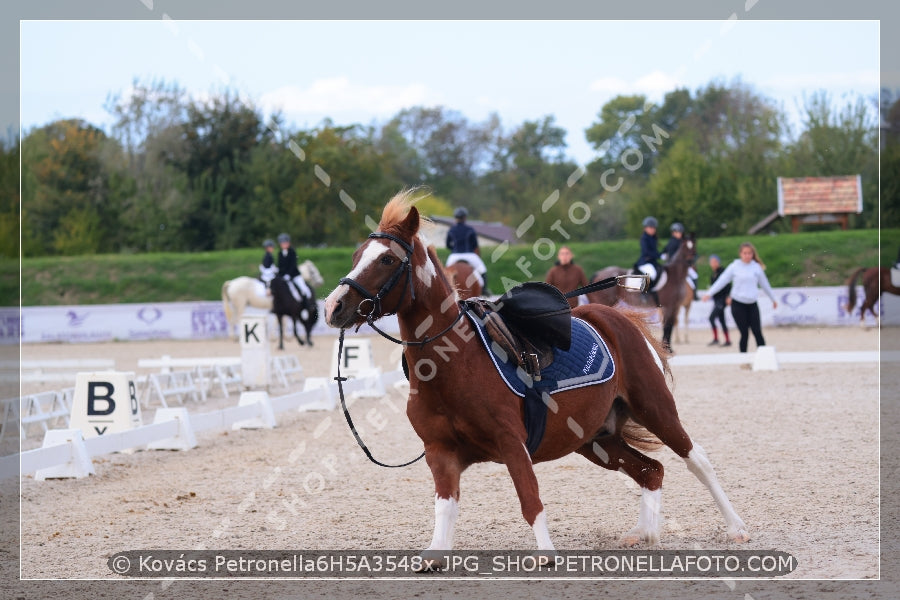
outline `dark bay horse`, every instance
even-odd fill
[[[310,286],[311,298],[301,295],[301,301],[296,300],[288,287],[288,282],[280,277],[276,277],[270,284],[272,296],[272,311],[277,317],[279,328],[279,349],[283,351],[283,317],[287,316],[291,318],[293,325],[293,332],[300,345],[308,344],[312,348],[311,330],[318,320],[318,310],[314,290]],[[297,325],[298,319],[302,324],[306,332],[305,340],[298,334]]]
[[[668,264],[662,266],[666,279],[655,291],[656,299],[651,293],[631,291],[619,286],[587,294],[588,302],[611,306],[621,300],[633,306],[646,308],[659,307],[663,331],[662,339],[664,347],[671,352],[671,335],[680,309],[685,303],[687,294],[693,294],[686,282],[688,270],[696,257],[696,240],[693,234],[685,238]],[[592,283],[606,278],[629,273],[624,268],[612,266],[596,272],[591,279]]]
[[[848,303],[846,307],[847,312],[852,314],[856,304],[856,287],[858,278],[862,275],[862,283],[864,290],[864,297],[860,312],[860,324],[863,325],[866,311],[870,312],[877,322],[878,318],[874,308],[883,293],[887,292],[896,295],[900,295],[900,289],[891,283],[890,269],[886,267],[874,267],[868,268],[860,267],[847,279],[848,291]]]
[[[456,287],[460,299],[464,299],[476,297],[482,295],[482,287],[480,279],[474,268],[470,263],[460,260],[450,266],[444,267],[444,271],[452,286]]]
[[[424,445],[424,455],[433,476],[435,488],[435,522],[432,540],[424,556],[452,549],[454,525],[459,511],[461,473],[475,463],[491,461],[506,465],[519,499],[522,515],[534,533],[540,558],[554,551],[532,463],[554,460],[575,452],[603,468],[628,474],[642,489],[637,525],[623,535],[622,544],[657,543],[660,537],[662,464],[640,452],[665,444],[684,460],[688,469],[708,488],[724,518],[729,538],[738,542],[749,539],[747,528],[730,503],[707,456],[682,427],[667,378],[672,376],[660,343],[652,338],[642,318],[632,310],[589,304],[574,308],[571,313],[589,323],[605,339],[616,368],[612,378],[603,384],[575,388],[549,396],[546,427],[542,441],[532,455],[527,451],[522,399],[508,389],[494,367],[444,274],[433,247],[426,247],[419,233],[420,218],[407,190],[394,197],[385,208],[377,231],[354,252],[352,269],[325,300],[325,321],[332,327],[343,329],[374,321],[386,314],[396,314],[409,372],[408,418]],[[440,568],[440,559],[426,559],[429,566]]]

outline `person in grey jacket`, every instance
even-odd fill
[[[727,285],[732,283],[731,296],[731,304],[732,316],[740,332],[739,349],[742,353],[747,351],[748,341],[748,331],[752,331],[758,348],[766,344],[762,333],[758,303],[759,289],[763,290],[773,303],[773,309],[777,308],[777,301],[764,271],[764,266],[753,244],[746,242],[741,244],[739,253],[740,257],[728,266],[702,298],[707,301]]]

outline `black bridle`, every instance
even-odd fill
[[[406,255],[401,261],[400,265],[382,286],[375,295],[370,292],[358,282],[349,277],[344,277],[339,280],[339,284],[346,284],[352,287],[364,297],[355,311],[361,316],[365,317],[369,323],[383,316],[396,313],[408,287],[411,291],[412,299],[415,299],[415,292],[412,283],[412,276],[411,259],[414,251],[413,246],[400,238],[391,234],[380,232],[374,232],[367,236],[371,239],[387,239],[398,244],[406,251]],[[381,301],[397,284],[405,272],[406,278],[404,284],[404,290],[392,312],[387,313],[382,311]],[[363,307],[366,302],[372,302],[371,310],[364,312]]]
[[[381,287],[377,293],[373,294],[358,282],[351,278],[345,277],[339,280],[339,284],[347,284],[361,294],[363,298],[356,310],[357,314],[365,318],[367,324],[383,337],[397,344],[405,346],[423,346],[438,339],[451,330],[467,311],[466,305],[460,305],[460,312],[451,324],[436,335],[417,341],[405,341],[394,337],[377,327],[374,322],[383,316],[396,314],[409,288],[411,300],[415,300],[415,289],[412,283],[412,269],[411,260],[414,250],[413,246],[396,236],[382,232],[374,232],[367,236],[371,239],[387,239],[400,245],[407,253],[398,267]],[[382,312],[382,299],[393,290],[405,273],[404,289],[391,312]],[[371,303],[371,307],[368,311],[364,310],[365,303]]]

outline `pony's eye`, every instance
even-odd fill
[[[381,264],[386,266],[390,266],[394,262],[393,257],[389,256],[383,256],[380,260]]]

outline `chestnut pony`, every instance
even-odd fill
[[[523,400],[508,389],[494,368],[446,277],[434,250],[419,236],[420,216],[406,190],[387,203],[377,231],[353,253],[353,268],[325,300],[325,321],[332,327],[346,329],[396,312],[411,382],[406,414],[424,445],[424,454],[435,484],[435,523],[431,544],[422,556],[436,556],[431,551],[452,551],[454,526],[459,510],[461,473],[472,464],[489,461],[505,464],[516,490],[524,518],[534,532],[539,558],[554,551],[532,463],[554,460],[576,452],[598,466],[628,474],[642,490],[636,526],[622,536],[624,545],[658,542],[661,528],[660,513],[663,466],[638,450],[661,441],[684,460],[689,470],[708,488],[725,520],[729,537],[737,542],[749,539],[748,531],[726,496],[703,449],[693,442],[681,425],[667,379],[671,374],[659,343],[653,340],[641,318],[632,312],[590,303],[573,309],[572,314],[590,323],[605,339],[615,365],[615,373],[607,383],[571,389],[544,400],[549,406],[543,440],[532,456],[526,448],[526,430],[523,423]],[[426,563],[435,569],[441,566],[439,558]],[[633,433],[638,425],[644,443]]]
[[[665,348],[671,352],[671,336],[681,307],[685,305],[685,321],[690,304],[686,296],[692,300],[692,291],[686,282],[688,269],[696,256],[696,241],[693,233],[684,239],[678,250],[667,264],[662,266],[666,274],[666,280],[663,286],[656,290],[656,299],[652,294],[629,291],[625,287],[617,286],[587,294],[588,302],[612,306],[619,301],[623,301],[633,306],[651,308],[658,302],[663,330],[662,341]],[[624,268],[612,266],[596,272],[591,279],[591,283],[629,273]]]
[[[864,325],[865,314],[868,310],[877,321],[878,317],[874,308],[883,293],[887,292],[896,295],[900,295],[900,289],[892,284],[889,267],[874,267],[868,268],[862,267],[854,271],[846,282],[848,286],[848,303],[845,307],[848,313],[852,313],[856,305],[856,282],[862,274],[862,283],[864,290],[864,298],[860,312],[860,324]]]

